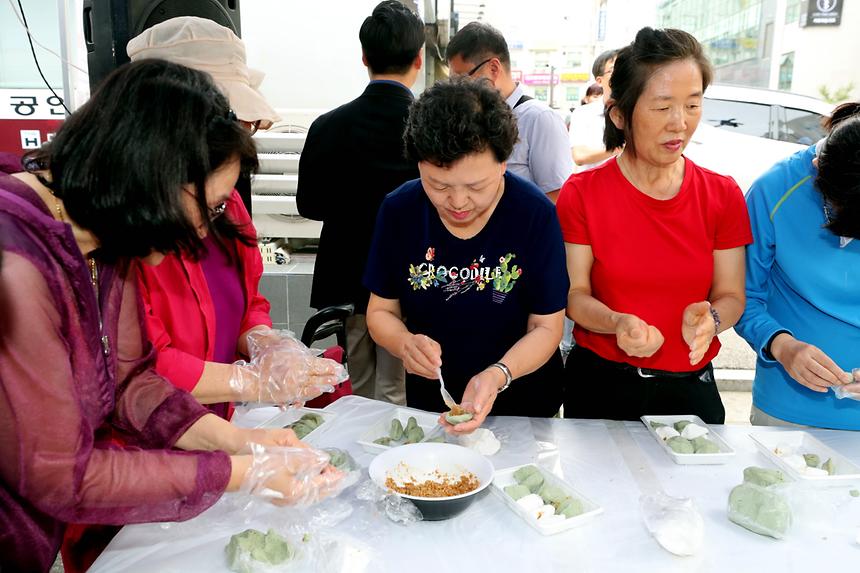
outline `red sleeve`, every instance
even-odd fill
[[[163,376],[177,387],[190,392],[194,389],[202,376],[205,365],[205,361],[192,354],[187,353],[173,347],[172,339],[160,317],[152,310],[149,281],[154,280],[155,276],[141,261],[134,264],[142,300],[145,325],[149,338],[156,350],[156,370]]]
[[[244,275],[243,279],[248,299],[246,310],[239,333],[244,333],[256,326],[264,325],[271,328],[270,303],[259,292],[259,284],[263,271],[263,264],[259,249],[256,245],[248,245],[240,244],[238,249]],[[257,234],[250,217],[237,191],[235,189],[228,205],[228,215],[235,224],[239,225],[243,232],[256,240]]]
[[[586,221],[584,202],[581,187],[581,178],[573,174],[562,187],[557,201],[556,208],[564,242],[573,244],[590,245],[591,242]]]
[[[753,240],[747,206],[742,192],[732,177],[727,177],[721,188],[720,207],[716,222],[714,242],[715,251],[734,248],[751,244]]]

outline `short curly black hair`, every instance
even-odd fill
[[[486,81],[459,77],[440,81],[425,91],[411,106],[404,134],[405,152],[410,160],[418,162],[425,161],[441,167],[446,167],[468,155],[490,149],[499,163],[508,159],[518,138],[517,124],[510,107],[495,88]]]

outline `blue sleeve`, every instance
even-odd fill
[[[559,222],[554,208],[549,205],[534,218],[533,228],[524,231],[533,238],[530,247],[530,273],[533,279],[529,281],[529,313],[540,315],[552,314],[566,308],[569,288],[569,280],[566,265],[565,251]]]
[[[746,248],[746,303],[744,313],[735,327],[736,332],[747,341],[756,352],[761,360],[768,363],[775,363],[774,358],[764,355],[763,349],[773,335],[782,330],[788,331],[767,312],[771,272],[775,256],[775,238],[774,225],[770,215],[771,209],[767,201],[766,188],[769,182],[767,177],[756,181],[751,188],[747,198],[747,202],[754,242]]]
[[[400,292],[397,283],[399,266],[397,262],[399,253],[397,235],[397,218],[392,207],[392,200],[390,195],[383,201],[378,212],[373,236],[363,279],[364,286],[372,293],[380,297],[388,299],[400,299]]]

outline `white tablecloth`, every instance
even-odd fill
[[[564,478],[582,493],[604,507],[605,512],[581,527],[549,537],[538,534],[494,495],[483,495],[464,513],[449,521],[396,525],[368,508],[355,512],[328,532],[343,539],[349,556],[343,571],[433,572],[446,571],[643,571],[771,572],[856,571],[860,568],[860,547],[855,540],[860,530],[860,499],[849,496],[850,486],[809,490],[799,496],[805,506],[787,538],[779,541],[753,534],[728,521],[725,510],[730,489],[742,481],[742,469],[752,465],[772,467],[749,438],[752,428],[739,426],[713,427],[737,452],[732,462],[724,465],[689,466],[675,465],[641,423],[558,419],[490,418],[486,425],[503,440],[502,451],[490,458],[497,469],[534,462]],[[257,505],[243,518],[234,513],[227,518],[221,503],[187,523],[164,525],[155,524],[125,526],[90,570],[94,572],[227,572],[223,549],[232,534],[253,526],[262,528],[295,519],[295,509]],[[705,546],[698,556],[674,557],[659,546],[645,528],[639,507],[639,495],[657,489],[676,497],[692,497],[705,522]],[[350,396],[327,407],[338,416],[312,438],[316,446],[346,448],[365,468],[373,458],[354,441],[368,426],[392,409],[391,405]],[[855,462],[860,462],[860,438],[853,432],[810,430],[811,434]],[[348,489],[337,502],[341,504],[354,501],[354,493]],[[779,432],[779,428],[755,428],[755,432]]]

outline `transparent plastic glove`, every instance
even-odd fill
[[[301,448],[266,446],[258,444],[249,444],[254,459],[242,482],[241,492],[265,498],[277,505],[307,506],[338,493],[343,489],[345,473],[329,465],[330,456],[326,453],[310,448]]]
[[[645,523],[647,528],[663,548],[676,555],[683,556],[694,555],[701,549],[704,537],[704,520],[689,498],[673,498],[661,492],[650,495],[643,495],[640,499],[640,505]]]
[[[335,385],[347,379],[348,375],[345,368],[333,360],[317,357],[314,352],[292,336],[288,331],[265,330],[253,331],[247,335],[250,363],[240,361],[233,365],[229,382],[231,388],[242,401],[282,404],[293,404],[306,402],[326,392],[332,392]]]
[[[851,373],[852,377],[852,382],[843,386],[833,386],[831,388],[838,399],[851,399],[860,401],[860,368],[854,368]]]

